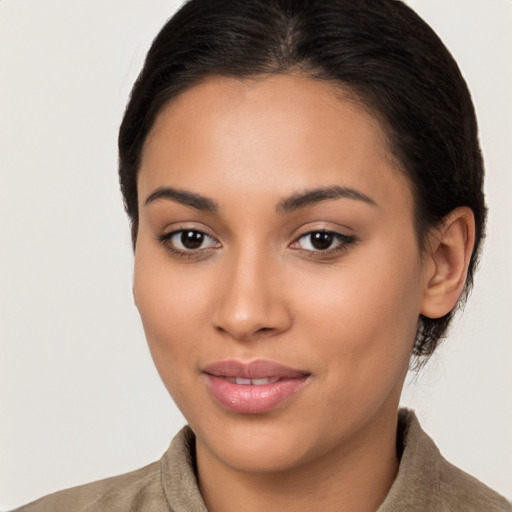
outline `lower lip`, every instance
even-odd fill
[[[223,378],[208,374],[206,374],[206,381],[210,391],[216,400],[225,408],[234,412],[248,414],[255,414],[268,412],[274,409],[301,389],[309,378],[306,376],[298,378],[285,378],[273,383],[261,385],[239,385],[235,383],[229,382]]]

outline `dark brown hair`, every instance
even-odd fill
[[[133,241],[135,245],[138,226],[137,175],[144,143],[158,113],[169,100],[206,77],[215,75],[242,78],[263,74],[299,72],[315,79],[331,81],[352,92],[379,117],[388,136],[392,150],[410,181],[415,198],[416,231],[421,249],[428,231],[456,207],[467,206],[473,211],[476,222],[476,239],[463,296],[459,304],[464,302],[471,287],[485,225],[486,210],[483,192],[483,164],[478,139],[476,118],[469,91],[456,63],[439,38],[423,20],[399,0],[190,0],[169,20],[155,39],[147,55],[144,66],[133,88],[119,132],[119,176],[125,207],[131,221]],[[446,332],[454,311],[441,318],[433,319],[421,316],[414,351],[415,355],[430,355]]]

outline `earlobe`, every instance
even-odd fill
[[[420,314],[430,318],[439,318],[450,312],[455,306],[463,290],[475,240],[475,224],[473,212],[467,207],[459,207],[454,210],[437,226],[433,228],[429,236],[425,267],[425,282]]]

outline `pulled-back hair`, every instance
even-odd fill
[[[217,76],[245,78],[263,74],[297,73],[336,84],[351,92],[380,120],[389,140],[391,150],[410,182],[415,200],[416,232],[419,246],[423,251],[427,233],[455,208],[466,205],[474,212],[476,226],[476,239],[460,304],[464,302],[471,287],[485,225],[486,210],[483,192],[483,164],[478,139],[476,118],[469,91],[456,63],[439,38],[423,20],[399,0],[190,0],[169,20],[155,39],[147,55],[144,66],[133,88],[119,132],[119,176],[125,207],[131,222],[133,243],[136,244],[138,221],[137,176],[145,140],[163,106],[176,95],[208,77]],[[446,333],[454,311],[434,320],[421,315],[414,351],[417,356],[429,356]]]

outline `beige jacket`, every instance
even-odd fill
[[[19,512],[196,512],[207,512],[198,488],[193,461],[194,433],[186,426],[173,440],[168,450],[159,461],[133,472],[55,493],[20,508]],[[387,496],[377,512],[452,512],[456,511],[473,512],[512,512],[512,506],[502,497],[472,477],[453,466],[444,459],[433,442],[421,428],[413,411],[401,410],[399,416],[399,430],[403,451],[398,474]]]

